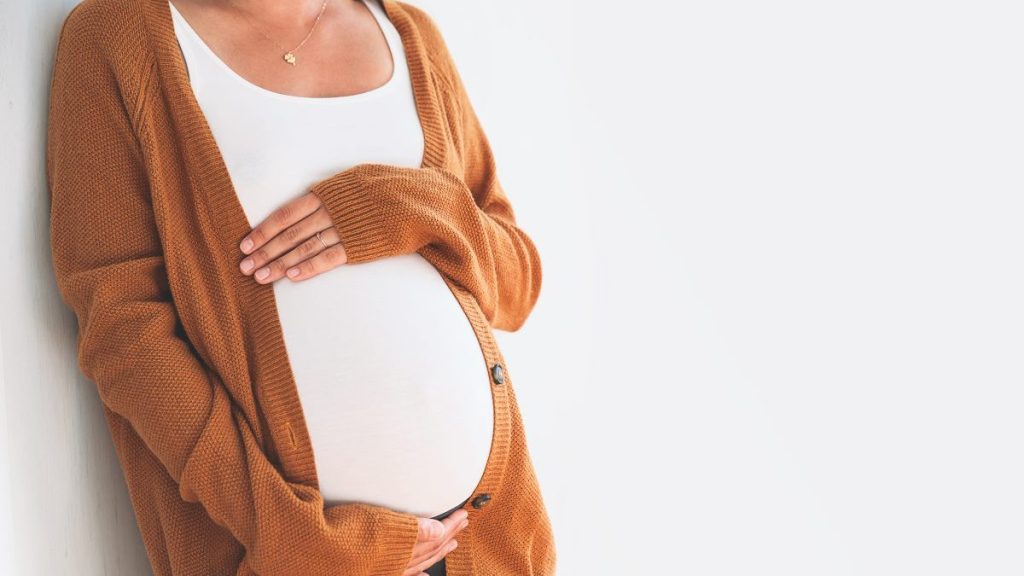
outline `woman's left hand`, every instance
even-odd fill
[[[244,274],[253,273],[256,281],[265,284],[286,276],[295,281],[307,279],[346,263],[347,257],[336,228],[321,200],[313,193],[307,192],[276,209],[243,238],[239,247],[246,256],[238,265]]]

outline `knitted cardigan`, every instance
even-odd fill
[[[416,516],[361,502],[326,506],[319,489],[313,451],[286,351],[271,284],[261,284],[239,271],[240,241],[251,229],[209,127],[189,85],[166,0],[85,0],[71,10],[60,29],[51,84],[46,158],[53,264],[59,292],[78,320],[78,364],[85,377],[96,385],[150,562],[157,576],[399,576],[411,559],[418,528]],[[415,168],[366,163],[333,174],[311,187],[332,216],[351,264],[418,251],[442,273],[478,338],[494,411],[493,439],[485,469],[466,506],[471,521],[445,562],[450,576],[553,575],[556,557],[551,527],[529,455],[511,376],[491,330],[519,330],[536,302],[541,284],[541,265],[535,245],[520,228],[497,176],[494,156],[436,23],[421,9],[397,0],[383,0],[384,9],[402,36],[425,140],[422,166]]]

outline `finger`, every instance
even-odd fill
[[[331,224],[330,227],[320,231],[320,237],[323,241],[317,238],[315,234],[304,242],[278,259],[282,264],[285,275],[294,281],[301,281],[317,275],[330,268],[347,263],[347,254],[340,242],[340,238],[335,227]],[[327,249],[341,250],[341,254],[339,258],[331,261],[330,266],[318,269],[313,266],[301,266],[302,263],[311,259]]]
[[[347,257],[343,247],[340,243],[334,243],[327,248],[321,250],[313,256],[296,264],[292,268],[299,270],[291,279],[298,281],[310,278],[326,271],[337,267],[347,262]]]
[[[440,537],[432,540],[418,540],[416,545],[413,548],[413,556],[409,566],[422,562],[428,558],[436,551],[458,535],[470,522],[464,518],[459,524],[455,524],[456,520],[454,518],[452,524],[444,523],[444,531]]]
[[[317,210],[322,204],[318,197],[310,193],[306,193],[295,198],[278,207],[242,239],[239,246],[243,253],[250,254],[264,245],[282,231]]]
[[[441,538],[434,540],[419,541],[414,547],[409,566],[412,567],[420,564],[430,557],[443,547],[468,525],[468,520],[465,513],[458,516],[454,514],[444,520],[445,532]]]
[[[460,508],[442,520],[430,518],[420,518],[421,525],[420,537],[417,542],[425,544],[432,542],[437,543],[445,536],[449,535],[453,530],[457,530],[459,526],[468,516],[468,512],[464,509]],[[424,524],[428,527],[440,525],[441,531],[432,538],[428,529],[424,529]]]
[[[445,525],[439,520],[431,518],[419,518],[419,529],[417,541],[432,541],[441,539],[446,532]]]
[[[449,516],[441,522],[444,527],[444,533],[441,538],[432,540],[426,539],[420,539],[414,547],[410,567],[417,564],[428,558],[452,539],[463,529],[468,525],[468,512],[464,509],[460,509]]]
[[[330,226],[331,222],[330,217],[325,210],[317,209],[312,213],[280,231],[276,236],[268,239],[257,248],[253,249],[239,264],[241,271],[246,274],[252,274],[257,281],[267,281],[271,279],[263,274],[271,263],[282,254],[290,250],[320,230]]]
[[[272,282],[283,276],[288,268],[303,259],[311,256],[325,248],[316,237],[318,230],[324,237],[324,230],[333,229],[332,222],[324,209],[317,211],[282,231],[276,236],[242,260],[238,265],[243,273],[252,274],[255,279],[262,283]],[[325,243],[330,244],[325,237]]]

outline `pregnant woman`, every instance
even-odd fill
[[[47,160],[54,267],[59,289],[79,320],[79,365],[99,392],[155,575],[380,576],[554,574],[555,552],[550,525],[529,456],[510,375],[491,330],[519,330],[538,300],[542,268],[535,245],[519,227],[497,175],[494,156],[435,21],[419,8],[396,0],[86,0],[74,8],[61,27],[51,88]]]

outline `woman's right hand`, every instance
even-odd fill
[[[468,525],[468,512],[461,508],[440,521],[430,518],[419,518],[419,532],[417,541],[414,547],[411,562],[401,576],[423,576],[425,570],[442,559],[457,546],[457,541],[453,539],[456,534]]]

